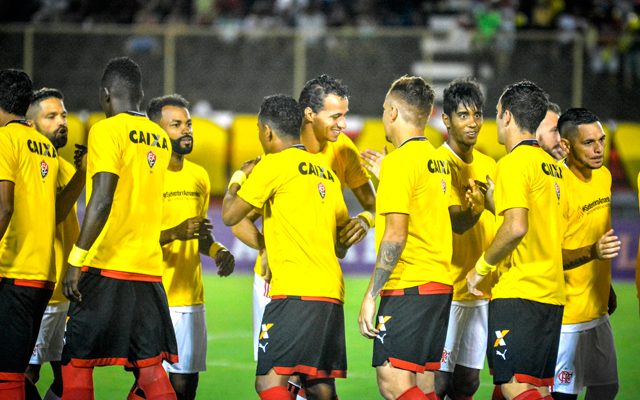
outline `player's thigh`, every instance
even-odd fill
[[[206,312],[204,304],[199,305],[182,307],[172,307],[170,310],[178,348],[179,362],[172,364],[165,362],[164,366],[167,371],[174,374],[195,374],[206,371],[207,336],[206,319]]]

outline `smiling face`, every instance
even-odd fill
[[[57,150],[66,145],[68,132],[67,123],[67,112],[62,101],[54,96],[41,101],[38,105],[39,111],[36,118],[33,122],[36,130],[49,139]]]
[[[572,156],[578,163],[587,168],[592,169],[599,169],[603,164],[604,157],[605,135],[602,126],[599,121],[594,123],[581,125],[578,126],[578,133],[571,139],[570,152]]]
[[[445,114],[444,119],[445,125],[447,126],[450,137],[457,143],[466,147],[471,147],[475,145],[483,122],[483,116],[482,111],[477,109],[476,105],[471,105],[467,106],[462,103],[458,105],[457,109],[450,117]]]
[[[333,94],[330,94],[325,97],[324,102],[323,109],[316,114],[312,123],[313,128],[316,138],[321,142],[325,141],[336,142],[340,134],[346,127],[345,115],[348,111],[348,100]]]
[[[181,155],[190,154],[193,148],[193,136],[192,121],[189,112],[186,108],[171,106],[166,106],[162,108],[162,116],[160,120],[159,125],[166,131],[170,138],[174,153]]]

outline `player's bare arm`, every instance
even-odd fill
[[[93,176],[92,194],[88,204],[82,226],[76,246],[80,249],[88,251],[100,234],[109,216],[113,200],[119,177],[113,173],[105,172],[100,172]],[[77,287],[77,283],[81,273],[81,269],[82,265],[70,265],[62,282],[63,286],[63,293],[69,300],[78,302],[82,300],[82,296]]]
[[[468,206],[465,210],[460,205],[450,206],[449,209],[453,232],[459,235],[463,234],[477,223],[485,209],[484,206],[485,203],[484,194],[474,180],[469,179],[470,188],[465,192],[465,196]]]
[[[237,191],[242,187],[239,183],[231,183],[227,192],[223,200],[223,206],[222,215],[223,223],[227,226],[232,226],[238,223],[253,210],[253,206],[237,195]],[[259,162],[260,158],[245,162],[238,172],[244,173],[245,177],[249,176],[255,165]]]
[[[4,237],[4,233],[5,234],[11,220],[14,210],[14,194],[15,184],[11,181],[4,180],[0,182],[0,240]]]
[[[596,243],[577,249],[570,250],[562,249],[563,263],[563,270],[570,270],[585,264],[593,260],[603,260],[612,259],[618,256],[620,249],[621,242],[618,241],[618,237],[613,235],[614,231],[613,229],[605,233]]]
[[[360,152],[360,158],[364,161],[360,163],[379,180],[379,175],[381,163],[384,158],[388,153],[386,144],[383,148],[382,154],[375,150],[368,149]]]
[[[255,222],[262,216],[253,210],[237,224],[232,227],[232,233],[244,244],[256,250],[261,251],[265,248],[264,236],[256,226]]]
[[[391,213],[385,215],[385,231],[378,250],[378,254],[373,274],[363,300],[358,321],[361,334],[367,338],[374,339],[379,332],[373,324],[373,321],[376,309],[376,299],[380,294],[384,286],[390,277],[398,262],[406,244],[408,234],[409,214]]]
[[[64,221],[75,205],[86,183],[86,159],[87,147],[76,145],[76,148],[74,156],[74,163],[76,167],[76,171],[73,176],[64,189],[56,198],[56,225],[57,225]]]
[[[162,246],[176,240],[183,241],[202,238],[210,235],[213,228],[211,221],[202,216],[198,216],[187,219],[175,227],[161,231],[160,242]]]
[[[528,231],[528,209],[524,208],[513,208],[504,211],[504,222],[498,230],[493,241],[482,257],[488,265],[492,266],[496,265],[514,251]],[[475,288],[481,282],[485,275],[479,273],[476,265],[476,268],[471,269],[466,277],[468,288],[470,293],[476,296],[481,296],[484,294]]]
[[[336,241],[335,245],[335,249],[336,255],[339,259],[343,259],[346,255],[350,247],[350,246],[343,242],[340,239]],[[342,233],[347,227],[348,225],[344,227],[337,227],[337,237],[340,238]],[[351,219],[349,224],[350,224],[353,219]]]
[[[347,225],[339,232],[339,242],[341,242],[348,247],[357,243],[364,239],[369,229],[373,227],[372,225],[373,219],[370,221],[361,214],[356,217],[351,219]],[[375,214],[375,190],[371,181],[351,190],[365,211],[371,219]]]
[[[199,239],[199,250],[200,254],[211,256],[216,263],[216,265],[219,269],[217,274],[221,277],[226,277],[232,274],[235,268],[235,258],[230,251],[216,241],[210,233]],[[213,250],[216,254],[211,254]]]

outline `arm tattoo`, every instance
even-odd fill
[[[563,264],[563,270],[569,270],[575,268],[584,264],[590,261],[590,257],[586,256],[584,256],[570,262]]]
[[[393,242],[383,241],[380,245],[376,266],[374,273],[372,289],[370,295],[374,297],[377,297],[389,278],[401,255],[403,246],[398,242]]]

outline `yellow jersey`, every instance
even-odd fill
[[[29,126],[25,120],[15,120],[0,129],[0,180],[10,181],[14,183],[14,211],[7,229],[0,243],[0,278],[7,278],[21,280],[40,281],[39,286],[53,289],[56,278],[54,255],[56,183],[59,164],[58,154],[51,142],[45,137]]]
[[[164,178],[168,167],[172,151],[170,139],[163,129],[140,113],[134,112],[125,112],[99,122],[92,127],[88,139],[88,159],[87,176],[93,178],[97,173],[106,172],[114,174],[119,177],[108,219],[101,233],[89,251],[85,265],[96,268],[127,273],[132,273],[162,277],[162,251],[159,243],[161,228]]]
[[[431,282],[440,283],[451,286],[453,282],[450,275],[450,266],[452,254],[452,228],[448,209],[451,186],[450,166],[425,137],[417,137],[406,141],[394,151],[385,157],[380,167],[380,180],[376,202],[376,225],[375,242],[378,251],[385,231],[385,215],[389,213],[409,214],[408,236],[405,247],[396,266],[382,290],[390,290],[410,288]]]
[[[453,233],[453,254],[451,262],[451,275],[453,282],[453,301],[472,301],[491,298],[491,288],[493,284],[492,274],[487,275],[477,287],[483,294],[480,298],[469,293],[466,278],[467,273],[474,268],[477,261],[489,246],[495,235],[495,216],[488,210],[483,212],[476,224],[462,235]],[[460,206],[466,211],[469,207],[465,197],[466,191],[469,187],[469,179],[487,183],[487,175],[494,179],[495,175],[496,163],[494,159],[485,155],[474,149],[472,163],[465,163],[446,143],[438,149],[438,153],[448,162],[451,172],[451,187],[449,199],[449,206]]]
[[[62,280],[66,273],[68,266],[68,258],[71,251],[79,236],[79,223],[76,212],[75,204],[73,208],[64,220],[56,226],[54,247],[55,251],[56,278],[57,280],[54,292],[48,304],[55,304],[64,303],[70,301],[62,294]],[[74,175],[76,171],[75,167],[63,158],[59,157],[59,169],[57,181],[57,194],[61,193]]]
[[[562,257],[562,243],[564,231],[563,203],[566,199],[566,191],[562,180],[563,175],[553,158],[540,148],[535,140],[524,140],[497,163],[495,187],[494,195],[498,228],[504,222],[503,211],[514,208],[526,208],[528,212],[528,230],[514,251],[498,265],[499,279],[492,291],[492,298],[517,298],[555,305],[564,305],[566,301]]]
[[[209,203],[210,185],[209,176],[204,168],[185,159],[182,170],[176,172],[168,170],[165,177],[163,197],[163,206],[161,230],[173,228],[189,218],[200,216],[206,217]],[[204,304],[204,296],[201,265],[198,239],[194,239],[186,241],[177,240],[162,246],[163,258],[163,283],[167,294],[169,307],[186,306]]]
[[[577,178],[563,160],[559,162],[566,190],[565,216],[567,225],[562,244],[563,249],[572,250],[594,244],[611,228],[611,187],[612,179],[609,171],[605,166],[592,171],[592,178],[590,182],[584,182]],[[584,265],[564,272],[566,296],[566,303],[563,316],[563,324],[574,324],[592,321],[607,314],[611,280],[611,260],[594,260]]]
[[[367,170],[360,164],[360,154],[356,146],[348,136],[343,133],[338,136],[337,142],[327,142],[325,148],[320,152],[315,155],[321,159],[324,164],[330,166],[331,170],[337,175],[341,183],[341,188],[344,189],[345,185],[350,189],[354,189],[367,183],[370,179]],[[258,256],[254,269],[255,273],[262,276],[261,269],[260,256]]]
[[[270,296],[282,296],[324,297],[344,301],[344,282],[342,272],[335,253],[336,227],[347,225],[349,217],[337,176],[317,156],[306,151],[304,146],[296,145],[279,153],[266,155],[255,167],[238,192],[239,196],[255,208],[264,208],[263,226],[268,259],[272,274]]]

